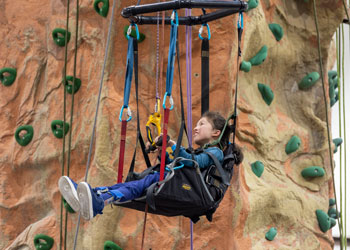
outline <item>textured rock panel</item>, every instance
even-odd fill
[[[253,66],[249,73],[239,72],[239,110],[237,139],[245,154],[245,160],[236,171],[230,189],[214,216],[214,223],[209,223],[203,218],[194,227],[194,249],[331,249],[333,244],[330,231],[321,233],[315,215],[316,208],[327,211],[329,198],[333,196],[327,142],[327,134],[321,82],[306,90],[299,90],[298,84],[304,76],[311,72],[319,72],[316,34],[311,3],[301,1],[261,0],[258,6],[245,15],[242,59],[248,61],[266,44],[269,55],[261,65]],[[63,119],[63,88],[61,84],[64,61],[64,49],[55,45],[50,34],[55,27],[65,28],[66,1],[41,1],[33,0],[22,2],[4,0],[0,4],[0,38],[0,66],[17,68],[17,79],[11,87],[1,86],[0,100],[2,129],[0,137],[0,249],[33,249],[34,234],[44,233],[53,237],[58,248],[60,217],[60,196],[57,185],[62,163],[62,141],[53,136],[50,126],[52,120]],[[93,0],[82,0],[80,4],[77,75],[82,81],[81,88],[75,97],[70,174],[73,179],[83,180],[89,147],[109,20],[99,16],[93,9]],[[117,116],[122,106],[127,44],[122,32],[128,22],[119,15],[122,8],[136,3],[132,1],[118,1],[106,71],[89,179],[92,185],[110,185],[116,182],[119,145],[120,123]],[[233,110],[237,66],[236,62],[237,50],[236,17],[229,17],[210,23],[212,34],[210,42],[210,107],[227,115]],[[105,240],[113,240],[125,249],[140,249],[144,213],[115,207],[105,209],[104,214],[89,222],[82,222],[78,238],[78,249],[101,249]],[[156,49],[156,26],[143,26],[139,28],[147,39],[139,45],[140,112],[141,124],[145,124],[148,115],[153,112],[155,93]],[[145,249],[188,249],[190,245],[189,219],[148,215]],[[325,76],[334,63],[334,47],[331,40],[336,28],[343,18],[342,1],[317,0]],[[193,30],[192,73],[193,91],[193,122],[198,119],[200,112],[200,43],[196,26]],[[34,127],[34,140],[26,147],[19,146],[14,139],[15,128],[28,123]],[[69,29],[72,35],[68,48],[68,76],[73,74],[75,27],[75,1],[71,5]],[[170,117],[170,135],[176,136],[179,127],[180,109],[178,91],[178,76],[175,72],[174,87],[175,108]],[[326,170],[326,176],[307,182],[299,173],[308,165],[320,165]],[[135,145],[136,118],[128,124],[126,166],[130,163]],[[256,83],[268,84],[274,93],[274,99],[270,106],[263,102]],[[185,79],[185,28],[180,26],[179,34],[183,83]],[[294,134],[301,138],[301,147],[289,156],[285,152],[285,145]],[[72,248],[77,217],[75,213],[68,218],[68,249]],[[284,36],[278,43],[269,28],[269,23],[277,23],[284,29]],[[258,160],[264,162],[265,170],[260,179],[252,172],[250,164]],[[273,226],[279,231],[272,242],[265,240],[265,234]],[[165,74],[169,27],[165,31],[164,80]],[[70,94],[67,101],[67,120],[70,121]],[[131,110],[137,109],[133,93],[130,100]],[[139,154],[136,169],[141,170],[144,166]],[[161,96],[166,88],[164,83],[160,89]]]

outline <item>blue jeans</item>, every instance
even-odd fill
[[[159,172],[155,172],[157,173],[150,174],[143,178],[143,179],[122,183],[116,184],[112,186],[107,187],[110,191],[112,190],[116,190],[122,194],[124,196],[119,200],[122,202],[135,199],[140,197],[147,188],[154,183],[159,181],[159,176],[160,176]],[[107,198],[109,197],[103,195],[103,199]]]

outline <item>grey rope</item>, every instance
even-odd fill
[[[336,191],[334,173],[333,159],[332,156],[331,141],[329,124],[328,111],[328,105],[326,97],[325,82],[324,78],[323,65],[321,49],[320,32],[319,33],[318,20],[317,13],[316,2],[317,1],[313,0],[313,4],[314,18],[316,28],[318,47],[319,63],[321,79],[322,83],[323,95],[325,109],[326,121],[327,129],[328,147],[330,163],[332,178],[334,192],[334,196],[336,203],[336,210],[339,211],[338,206]],[[339,220],[339,217],[337,218],[340,236],[341,240],[343,238],[342,228],[340,218]],[[343,246],[342,241],[340,241],[341,247],[343,250]]]
[[[86,169],[84,181],[87,181],[88,173],[91,160],[92,151],[96,128],[98,113],[100,103],[101,95],[103,84],[104,73],[106,65],[110,43],[111,33],[112,27],[115,8],[116,4],[116,0],[113,0],[113,5],[110,20],[105,50],[104,60],[102,69],[101,74],[100,84],[98,96],[96,109],[93,127],[92,131],[92,135],[90,141],[87,164],[86,165]],[[81,214],[79,213],[76,230],[74,241],[74,245],[73,249],[75,250],[76,248],[78,232],[79,232],[80,220]]]

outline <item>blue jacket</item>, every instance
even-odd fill
[[[214,164],[213,160],[210,157],[210,156],[203,152],[203,153],[193,155],[194,159],[198,164],[200,169],[201,168],[206,168]],[[206,149],[204,149],[204,151],[209,152],[215,156],[219,161],[222,165],[224,157],[223,152],[223,151],[218,148],[219,147],[210,147]],[[178,157],[182,157],[188,159],[192,159],[192,155],[191,154],[187,152],[185,148],[181,146],[180,148]],[[191,161],[183,161],[182,163],[187,166],[193,166],[193,162]],[[168,153],[166,156],[166,164],[169,164],[172,160],[170,159]],[[173,153],[175,150],[177,145],[173,145],[172,147]]]

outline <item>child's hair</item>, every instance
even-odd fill
[[[220,143],[220,145],[222,148],[223,149],[228,145],[230,133],[231,133],[231,129],[230,126],[226,126],[225,131],[223,131],[223,130],[225,126],[226,120],[219,112],[211,111],[206,111],[202,116],[202,117],[207,118],[213,127],[215,129],[219,130],[224,133],[221,138]]]

